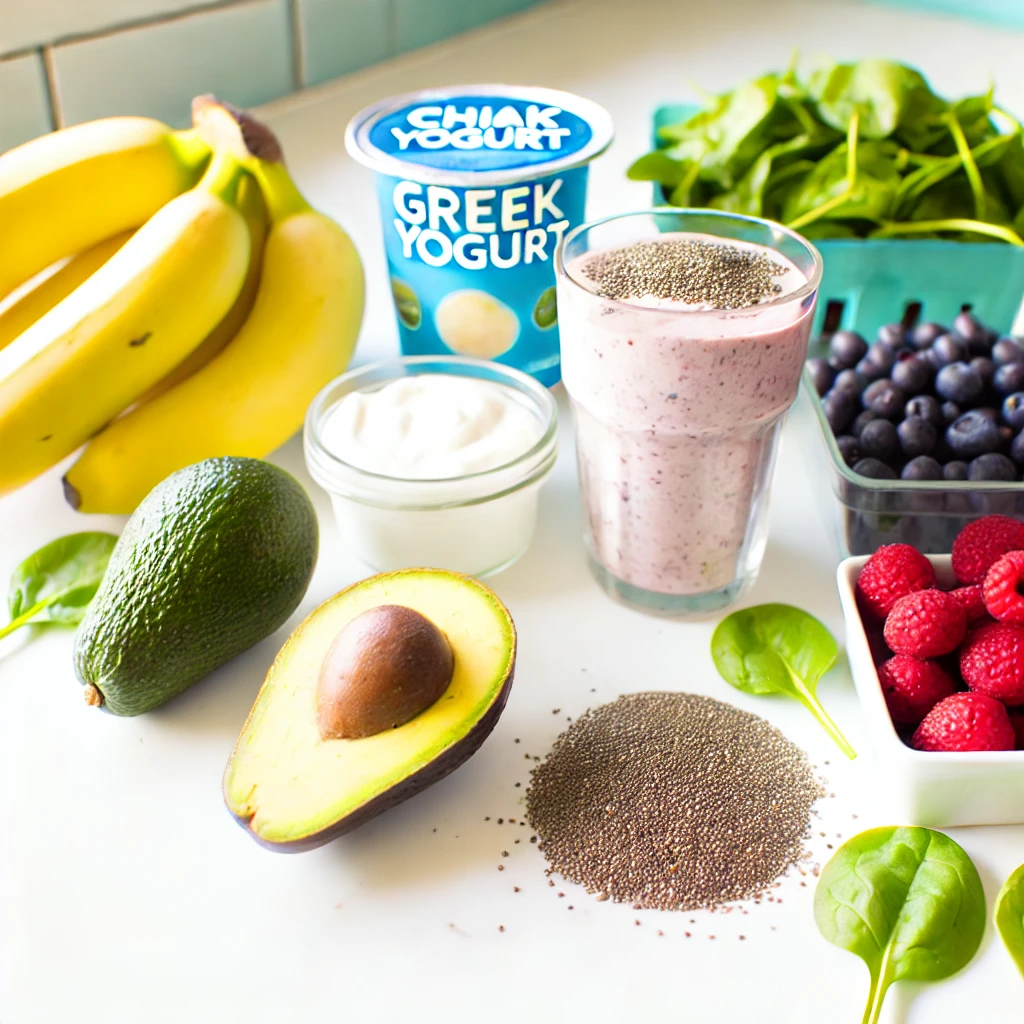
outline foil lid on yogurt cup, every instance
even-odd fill
[[[357,160],[383,175],[412,178],[425,183],[457,186],[499,184],[537,178],[586,163],[604,151],[613,139],[611,116],[597,104],[567,92],[539,87],[494,84],[457,86],[418,91],[384,99],[362,110],[348,124],[345,137],[347,151]]]

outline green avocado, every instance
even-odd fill
[[[287,853],[315,848],[349,831],[449,774],[474,754],[498,721],[512,684],[516,652],[516,632],[508,610],[490,590],[472,578],[441,570],[413,569],[373,576],[339,593],[316,609],[291,635],[269,671],[227,765],[223,785],[226,806],[258,843]],[[323,738],[318,725],[318,688],[323,668],[350,622],[384,606],[411,609],[437,627],[447,640],[454,658],[449,682],[426,708],[410,719],[361,738]]]
[[[139,715],[163,704],[279,628],[302,601],[315,565],[318,546],[317,520],[312,503],[300,484],[283,470],[257,459],[225,457],[208,459],[173,473],[149,493],[128,521],[114,549],[102,583],[76,635],[74,657],[76,673],[86,688],[86,700],[121,716]]]

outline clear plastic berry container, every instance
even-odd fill
[[[1024,519],[1024,483],[995,481],[917,481],[874,479],[855,473],[844,461],[806,366],[801,381],[806,402],[812,407],[816,428],[808,439],[817,501],[823,515],[834,531],[843,557],[870,554],[886,543],[909,543],[924,553],[950,553],[955,536],[969,522],[985,515],[998,513]]]
[[[934,827],[1024,823],[1024,751],[933,752],[915,750],[904,742],[891,720],[880,685],[868,635],[857,605],[854,586],[867,557],[846,558],[837,569],[837,581],[846,627],[846,647],[850,669],[869,731],[871,749],[864,755],[878,782],[878,793],[884,797],[894,820]],[[948,590],[954,583],[950,556],[930,557],[940,587]]]

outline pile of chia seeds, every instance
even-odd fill
[[[557,873],[606,899],[662,910],[691,910],[759,896],[803,856],[812,805],[823,794],[804,753],[763,718],[707,697],[682,693],[630,694],[585,713],[559,737],[545,760],[534,769],[526,803],[528,817],[549,865],[548,874]]]
[[[762,251],[743,249],[725,243],[670,239],[635,243],[630,246],[597,253],[583,263],[582,271],[596,284],[596,294],[611,301],[650,296],[721,309],[736,309],[754,305],[781,292],[781,286],[773,279],[785,272],[784,268],[771,260]]]

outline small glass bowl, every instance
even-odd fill
[[[526,374],[496,363],[455,356],[411,356],[364,366],[336,378],[317,394],[307,413],[304,431],[304,453],[311,477],[330,494],[340,536],[360,560],[377,572],[420,566],[449,569],[477,577],[490,576],[512,565],[527,550],[535,529],[540,487],[553,468],[557,453],[557,407],[548,389]],[[369,472],[344,462],[325,448],[320,435],[329,414],[344,396],[355,391],[375,391],[404,376],[439,373],[473,378],[503,385],[542,425],[542,437],[518,458],[493,469],[445,479],[414,480]]]

